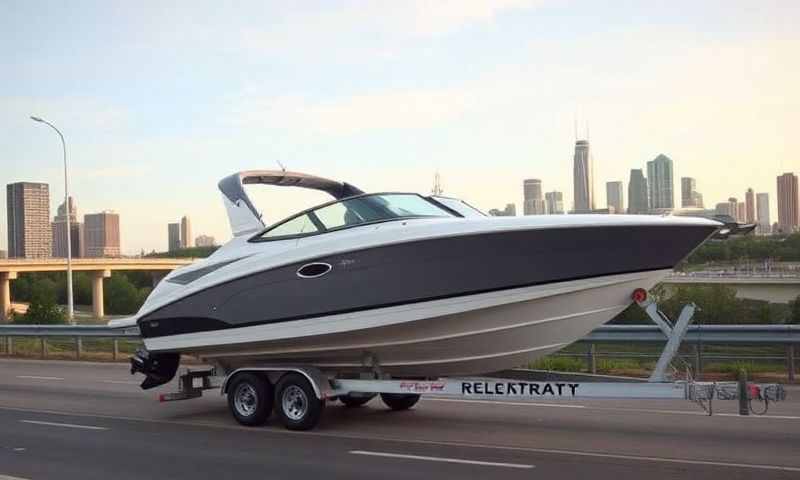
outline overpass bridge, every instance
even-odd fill
[[[103,279],[110,277],[112,271],[147,271],[164,276],[168,272],[192,263],[196,260],[188,258],[83,258],[72,260],[72,267],[73,271],[89,272],[92,283],[92,304],[94,317],[104,318],[103,297]],[[43,272],[67,272],[67,259],[55,258],[48,259],[8,259],[0,260],[0,323],[8,322],[12,302],[10,286],[13,280],[17,279],[20,273]]]
[[[710,285],[721,284],[734,288],[738,298],[768,301],[774,303],[787,303],[797,298],[800,293],[800,273],[788,272],[735,272],[702,271],[698,272],[675,272],[664,280],[664,285],[673,286],[692,284]]]

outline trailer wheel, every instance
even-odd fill
[[[359,407],[364,405],[373,399],[377,395],[373,394],[363,394],[359,395],[343,395],[338,398],[346,407],[350,408],[354,408]]]
[[[288,430],[308,430],[314,428],[318,423],[321,417],[325,402],[317,397],[310,383],[303,375],[296,373],[288,373],[281,378],[276,387],[276,411],[281,422]]]
[[[398,394],[382,393],[381,396],[382,401],[390,408],[395,411],[406,410],[414,406],[418,401],[421,395],[417,394]]]
[[[263,377],[250,373],[239,373],[233,380],[227,390],[228,404],[231,411],[237,422],[246,426],[256,426],[264,424],[270,415],[273,408],[274,396],[272,385]]]

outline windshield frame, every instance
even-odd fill
[[[269,225],[248,239],[248,243],[255,243],[286,240],[291,239],[303,238],[346,229],[400,220],[424,218],[448,218],[455,217],[463,219],[462,215],[421,194],[410,192],[375,192],[361,194],[334,200],[308,208]],[[343,225],[327,229],[314,214],[314,211],[339,203],[358,198],[381,195],[413,195],[429,203],[443,212],[442,216],[418,215],[400,216],[376,220],[350,225]],[[284,224],[307,214],[309,218],[318,229],[317,231],[271,237],[264,237],[268,232]]]

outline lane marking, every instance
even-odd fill
[[[84,429],[89,430],[109,430],[105,427],[82,425],[73,424],[65,423],[60,423],[43,421],[29,420],[20,420],[21,423],[33,424],[37,425],[52,426],[68,428]]]
[[[463,403],[492,404],[519,406],[555,407],[556,408],[578,408],[576,409],[591,408],[583,405],[559,404],[540,403],[528,402],[495,401],[491,400],[456,399],[440,398],[421,398],[425,401],[450,402]]]
[[[24,379],[45,380],[55,380],[59,381],[61,380],[65,380],[65,379],[61,377],[41,376],[23,375],[19,375],[15,378]]]
[[[512,468],[523,469],[529,469],[534,468],[534,465],[526,464],[501,463],[495,462],[478,461],[441,457],[421,456],[415,455],[357,450],[351,450],[349,454],[360,455],[382,457],[428,461],[465,464],[486,466]]]
[[[129,381],[109,380],[102,380],[100,381],[104,383],[115,384],[125,384],[138,385],[142,382],[136,381]]]
[[[737,414],[727,413],[715,413],[714,416],[733,417],[755,418],[768,419],[800,420],[800,416],[771,415],[757,415],[751,414],[746,416],[742,416]]]
[[[246,432],[254,434],[283,435],[301,435],[325,438],[378,441],[415,445],[444,446],[505,451],[512,451],[559,455],[605,458],[660,463],[718,466],[758,470],[800,472],[800,467],[781,465],[753,464],[743,463],[730,463],[719,461],[684,459],[665,457],[641,456],[600,452],[579,451],[564,449],[548,449],[533,447],[509,446],[463,442],[397,438],[374,435],[357,435],[344,432],[305,432],[276,429],[256,429],[236,425],[205,422],[196,422],[150,419],[138,417],[130,417],[68,412],[49,410],[39,410],[14,407],[0,406],[0,410],[15,411],[31,413],[39,413],[87,418],[94,418],[196,427],[216,428]]]
[[[0,474],[0,480],[27,480],[29,479],[24,479],[20,477],[14,477]]]

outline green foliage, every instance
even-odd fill
[[[64,313],[56,303],[56,296],[55,287],[52,281],[43,281],[39,283],[39,288],[33,292],[28,309],[25,315],[14,315],[13,323],[22,324],[62,324],[66,322],[66,317]]]
[[[771,236],[756,236],[750,235],[732,238],[724,241],[709,241],[699,248],[688,258],[687,263],[693,265],[715,262],[724,262],[739,261],[744,259],[753,260],[763,260],[770,259],[774,261],[800,261],[800,232],[785,237]]]
[[[529,368],[534,369],[551,371],[574,372],[579,372],[584,370],[586,366],[586,362],[577,358],[549,356],[538,359],[529,365]]]
[[[800,324],[800,295],[798,295],[796,299],[790,303],[789,323],[796,324]]]
[[[106,313],[114,315],[127,315],[136,313],[150,292],[150,288],[138,288],[129,280],[125,274],[117,272],[113,272],[111,277],[105,281],[104,288],[104,306]]]
[[[195,247],[187,248],[166,252],[154,252],[147,255],[145,257],[162,258],[205,258],[209,256],[217,250],[220,246],[214,246],[210,247]]]

